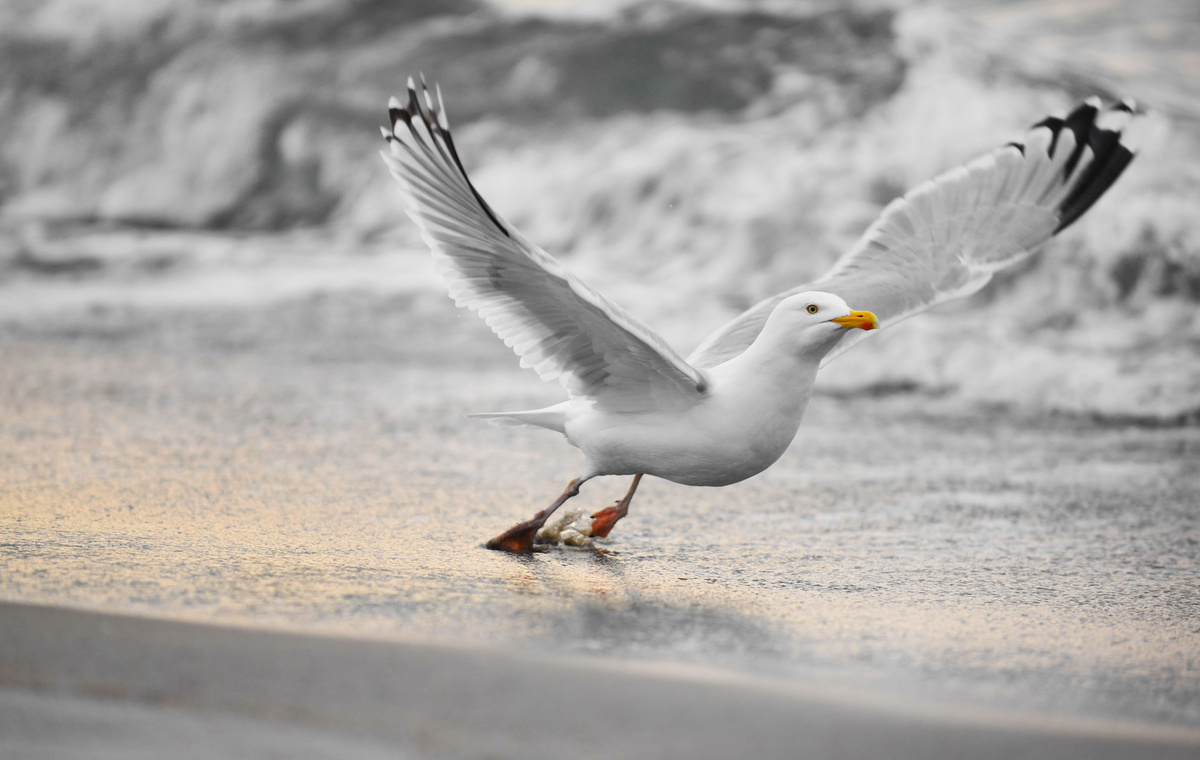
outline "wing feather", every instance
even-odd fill
[[[1133,105],[1125,101],[1102,113],[1098,99],[1089,99],[1065,118],[1050,117],[1031,128],[1024,143],[1013,143],[920,185],[890,203],[849,252],[823,277],[763,300],[706,338],[688,358],[695,367],[710,368],[741,354],[757,336],[774,306],[792,294],[811,290],[831,292],[841,297],[854,308],[875,311],[884,329],[942,303],[972,294],[987,284],[994,272],[1019,262],[1080,217],[1113,184],[1134,157],[1133,151],[1121,141],[1121,130],[1135,114]],[[826,363],[870,334],[854,330],[825,359]]]
[[[558,261],[529,242],[490,208],[468,179],[453,142],[439,94],[432,96],[422,81],[421,93],[410,79],[406,106],[393,99],[388,106],[391,128],[382,129],[389,149],[381,153],[387,166],[406,191],[409,212],[434,255],[435,266],[456,303],[474,311],[520,358],[521,366],[534,369],[543,380],[558,380],[573,398],[588,398],[601,407],[617,411],[677,408],[695,403],[707,392],[706,374],[687,363],[652,329],[567,271]]]

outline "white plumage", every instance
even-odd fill
[[[1082,215],[1117,178],[1132,159],[1134,153],[1120,141],[1121,132],[1135,114],[1132,104],[1124,102],[1104,113],[1098,99],[1091,98],[1064,119],[1048,117],[1028,132],[1025,143],[1008,145],[920,185],[890,203],[855,245],[821,278],[763,300],[706,338],[687,359],[694,367],[711,367],[741,352],[757,334],[770,311],[789,295],[808,290],[828,291],[877,314],[884,328],[935,306],[974,293],[986,285],[994,272],[1019,262]],[[848,336],[824,358],[825,364],[866,337],[865,333]],[[1107,117],[1105,130],[1096,125],[1099,116]]]
[[[642,473],[692,485],[727,485],[768,468],[788,447],[798,428],[819,367],[882,323],[888,326],[936,305],[977,291],[998,271],[1022,259],[1078,218],[1117,178],[1134,155],[1119,137],[1134,108],[1124,102],[1105,114],[1105,128],[1098,127],[1099,101],[1087,101],[1064,119],[1050,117],[1034,127],[1023,144],[1011,144],[919,186],[888,206],[852,249],[822,278],[762,301],[711,335],[685,360],[651,328],[583,282],[501,219],[471,185],[454,147],[441,97],[409,82],[408,103],[389,102],[390,127],[382,130],[390,148],[382,154],[391,173],[405,187],[410,217],[417,223],[455,302],[476,312],[543,380],[558,380],[569,400],[545,409],[469,415],[557,430],[586,455],[586,468],[548,508],[489,542],[488,547],[527,553],[546,518],[587,480],[598,475],[637,475],[624,500],[594,515],[593,535],[605,535],[626,512]]]

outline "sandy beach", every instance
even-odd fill
[[[606,658],[568,659],[469,647],[316,636],[88,613],[72,610],[6,604],[0,607],[0,706],[0,750],[9,758],[135,756],[211,757],[334,756],[384,757],[791,758],[889,757],[894,758],[1184,758],[1200,753],[1200,731],[1016,713],[995,713],[942,704],[890,701],[847,690],[809,689],[801,684],[692,665],[657,665]]]

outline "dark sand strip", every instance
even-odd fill
[[[231,712],[243,719],[299,723],[325,737],[345,737],[347,753],[383,741],[422,755],[504,758],[905,758],[1087,758],[1200,758],[1200,733],[1185,729],[884,703],[867,695],[821,692],[787,683],[702,668],[600,659],[571,659],[444,645],[325,637],[0,603],[0,687],[40,692],[37,698],[3,693],[1,702],[37,717],[38,711],[79,709],[79,697],[134,701],[158,708],[178,708],[218,730]],[[176,721],[179,711],[144,711],[142,721]],[[274,734],[259,730],[255,746],[268,747]],[[37,748],[27,734],[21,746]],[[69,700],[39,699],[49,693]]]
[[[196,760],[419,760],[427,758],[391,740],[354,736],[345,732],[270,720],[259,720],[217,712],[164,707],[119,700],[105,700],[0,688],[0,758],[7,760],[163,760],[169,758]]]

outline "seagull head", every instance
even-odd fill
[[[787,297],[776,306],[768,320],[771,329],[787,335],[804,351],[817,350],[822,354],[832,348],[840,338],[853,328],[870,330],[879,328],[878,318],[872,312],[852,310],[842,298],[830,293],[818,291],[807,291]]]

